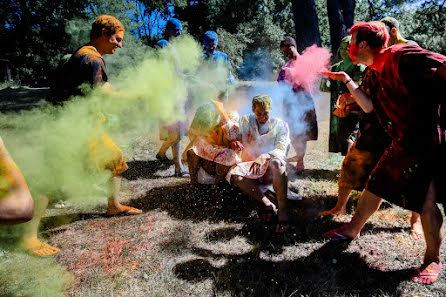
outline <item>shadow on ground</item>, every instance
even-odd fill
[[[176,265],[174,271],[177,277],[192,283],[202,282],[207,279],[213,279],[214,292],[230,292],[230,296],[322,296],[345,295],[364,296],[393,295],[397,290],[398,285],[403,281],[408,279],[409,270],[390,271],[385,272],[368,267],[358,254],[345,252],[348,242],[328,242],[310,254],[293,260],[269,261],[259,257],[259,251],[255,249],[248,253],[240,255],[216,254],[206,250],[196,251],[196,255],[204,258],[187,261]],[[223,259],[227,260],[226,264],[219,267],[212,265],[210,259]]]
[[[149,160],[145,161],[130,161],[126,164],[130,167],[123,173],[123,177],[129,180],[134,180],[142,178],[148,179],[159,178],[159,176],[154,175],[159,171],[168,169],[173,163],[173,161],[165,162],[161,162],[157,160]]]

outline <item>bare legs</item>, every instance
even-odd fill
[[[301,174],[304,170],[304,158],[306,151],[307,145],[307,141],[305,140],[301,137],[295,137],[294,139],[293,137],[292,145],[296,153],[296,156],[294,161],[296,162],[296,174]]]
[[[123,205],[119,202],[120,196],[119,197],[121,181],[121,176],[113,176],[109,181],[112,187],[112,193],[108,199],[108,204],[107,215],[114,215],[122,213],[129,215],[141,214],[139,213],[143,212],[139,209],[138,209],[128,206]]]
[[[410,235],[413,240],[419,240],[423,239],[423,229],[420,216],[421,215],[416,212],[412,211],[410,222]]]
[[[287,183],[288,181],[285,167],[280,160],[273,158],[270,162],[268,169],[264,176],[264,182],[268,183],[272,182],[275,191],[277,195],[278,203],[278,218],[279,222],[276,228],[276,232],[281,233],[286,231],[289,227],[287,223],[288,221],[287,192]],[[273,210],[276,209],[275,205],[268,199],[260,189],[258,180],[250,179],[240,176],[235,175],[232,178],[235,185],[244,193],[254,200],[262,203]]]
[[[331,216],[338,215],[345,215],[346,213],[346,206],[348,201],[349,195],[352,190],[352,189],[344,187],[339,187],[338,192],[338,199],[336,204],[335,207],[330,210],[324,211],[318,214],[321,216],[326,216],[333,215]]]
[[[341,228],[337,230],[337,233],[350,238],[355,238],[359,236],[361,230],[367,221],[374,212],[378,209],[382,201],[382,199],[365,189],[362,193],[357,206],[355,214],[352,219],[350,223]],[[332,230],[324,234],[325,237],[330,237]]]
[[[193,150],[188,150],[186,154],[187,154],[187,161],[189,170],[190,178],[190,185],[188,191],[188,192],[185,196],[185,201],[187,202],[191,201],[194,197],[193,194],[193,190],[194,192],[197,182],[198,172],[200,165],[200,157],[195,154]]]
[[[0,225],[6,225],[23,223],[29,221],[33,218],[33,201],[31,195],[27,189],[19,187],[9,191],[5,197],[0,197]]]
[[[197,182],[198,171],[201,166],[208,174],[213,175],[217,175],[213,186],[214,190],[212,197],[214,199],[218,198],[218,184],[223,180],[227,173],[230,167],[215,163],[201,158],[195,154],[193,150],[188,150],[186,154],[187,154],[187,159],[190,176],[190,186],[188,192],[185,197],[185,201],[191,201],[193,198],[193,192],[196,186]]]
[[[23,236],[22,247],[29,252],[37,256],[47,256],[55,254],[60,250],[45,243],[40,241],[37,236],[38,232],[38,228],[42,217],[48,205],[48,198],[45,196],[39,196],[35,201],[34,214],[34,218],[28,223],[26,223],[26,230]]]
[[[421,275],[414,275],[413,280],[423,283],[429,284],[436,281],[438,274],[441,269],[440,253],[440,249],[443,238],[441,230],[443,223],[443,217],[436,203],[436,191],[433,182],[431,182],[423,208],[421,215],[421,219],[426,243],[426,250],[423,265],[414,273],[421,272]],[[436,271],[436,275],[423,275],[424,269],[433,271],[426,271],[432,274]]]
[[[441,231],[443,223],[443,217],[436,203],[436,190],[432,181],[426,196],[421,215],[421,220],[427,247],[422,266],[416,270],[412,276],[412,280],[423,283],[428,284],[435,282],[442,267],[440,259],[440,249],[443,238]],[[324,234],[325,237],[331,237],[338,234],[351,238],[356,238],[367,221],[370,216],[378,209],[382,199],[367,190],[364,190],[359,201],[356,212],[350,223],[345,226],[335,230],[332,230]]]
[[[185,170],[182,164],[180,150],[180,141],[178,135],[178,134],[179,133],[170,131],[169,130],[167,139],[165,140],[164,141],[158,153],[157,154],[157,158],[161,159],[159,160],[164,160],[166,157],[166,153],[169,148],[172,148],[173,159],[175,166],[175,173],[179,175],[180,175],[185,172]]]

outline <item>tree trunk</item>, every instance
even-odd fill
[[[301,52],[306,48],[314,44],[321,46],[321,41],[317,15],[316,16],[315,1],[313,0],[292,0],[293,13],[294,17],[295,26],[296,34],[297,50]]]
[[[349,30],[353,24],[354,18],[355,0],[327,0],[327,8],[330,30],[330,35],[332,52],[334,56],[336,55],[342,39],[349,34]]]

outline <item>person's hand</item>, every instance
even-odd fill
[[[331,79],[335,80],[339,80],[345,83],[346,82],[351,78],[344,72],[343,71],[339,72],[324,71],[320,73],[324,75],[325,75]]]
[[[355,99],[354,98],[350,92],[342,94],[338,97],[338,98],[336,102],[336,107],[339,108],[345,108],[345,106],[350,104],[355,103]]]
[[[231,149],[236,151],[240,151],[239,152],[243,150],[244,148],[243,144],[239,141],[232,141],[231,144]]]
[[[260,173],[261,166],[268,160],[270,159],[270,155],[268,154],[262,154],[255,160],[250,169],[250,173],[251,172],[255,175],[259,175]]]
[[[215,100],[211,100],[212,103],[216,106],[217,110],[221,111],[219,112],[223,112],[225,111],[223,103],[219,101]]]

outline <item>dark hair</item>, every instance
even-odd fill
[[[121,22],[116,18],[112,16],[108,15],[101,15],[96,18],[92,25],[92,28],[90,34],[90,39],[94,39],[100,37],[103,29],[106,29],[107,33],[107,35],[112,35],[114,34],[118,31],[125,31],[125,29]]]
[[[385,48],[389,39],[389,35],[385,27],[384,23],[374,21],[370,22],[359,22],[354,25],[350,30],[350,34],[353,36],[354,33],[357,32],[356,41],[356,45],[363,41],[366,41],[370,48],[373,49],[381,48]]]
[[[285,36],[281,42],[280,43],[280,47],[283,47],[296,46],[296,42],[295,39],[290,36]]]

